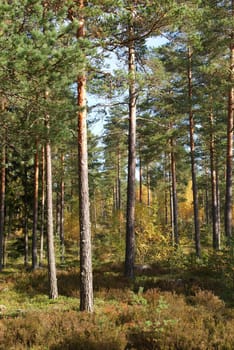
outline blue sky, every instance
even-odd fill
[[[168,41],[165,37],[161,36],[156,37],[150,38],[146,40],[148,46],[152,48],[154,47],[158,47],[164,44]],[[102,134],[104,130],[104,121],[102,116],[94,125],[93,123],[92,132],[97,135],[102,135]],[[96,104],[98,103],[96,102],[106,104],[109,102],[99,97],[97,102],[97,97],[98,96],[88,95],[87,99],[88,101],[88,106],[91,107]],[[114,54],[110,59],[110,63],[107,60],[107,64],[109,63],[110,67],[110,69],[114,69],[118,66],[116,66],[117,61],[114,57]],[[88,116],[89,120],[91,120],[96,117],[94,116],[96,115],[95,111]]]

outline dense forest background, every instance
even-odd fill
[[[118,300],[131,298],[130,305],[145,307],[157,302],[156,313],[158,321],[147,320],[140,332],[146,337],[130,334],[125,349],[142,349],[174,349],[176,345],[163,345],[163,332],[175,326],[174,318],[163,322],[160,315],[168,309],[168,303],[176,303],[172,296],[161,296],[153,287],[189,294],[191,304],[197,300],[200,306],[208,301],[223,315],[224,301],[232,306],[233,270],[233,203],[232,194],[233,142],[234,64],[233,25],[234,1],[195,0],[191,1],[137,1],[74,1],[2,0],[0,4],[0,127],[1,160],[0,199],[0,276],[6,284],[17,272],[17,279],[36,294],[45,293],[55,300],[61,294],[71,298],[74,279],[78,278],[75,288],[80,294],[80,310],[94,312],[93,291],[101,293],[101,274],[105,290],[121,290],[114,298]],[[210,347],[196,345],[193,349],[232,349],[233,339],[225,339],[221,345],[220,339]],[[135,314],[124,314],[116,327],[141,317],[134,308]],[[154,285],[152,277],[163,272],[167,275],[166,281]],[[120,349],[123,339],[108,344],[102,349]],[[190,349],[195,339],[183,341],[178,349]],[[0,314],[4,318],[14,317],[0,304]],[[44,282],[44,271],[48,271],[49,288],[40,289]],[[85,349],[99,349],[93,340],[83,345]],[[67,349],[74,349],[81,340],[75,337]],[[25,344],[22,336],[22,348],[34,348]],[[116,305],[111,312],[119,317]],[[180,299],[181,309],[185,308],[184,300]],[[213,291],[200,291],[201,286]],[[110,278],[104,277],[107,268]],[[143,290],[149,290],[144,297]],[[65,342],[60,348],[66,349]]]

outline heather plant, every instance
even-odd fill
[[[194,290],[188,295],[183,293],[177,294],[173,291],[175,284],[168,284],[170,290],[166,291],[160,288],[147,288],[147,280],[153,276],[147,276],[141,280],[141,285],[137,287],[127,282],[121,275],[121,267],[115,267],[115,272],[111,272],[112,265],[102,265],[100,272],[96,269],[94,278],[95,284],[95,313],[91,315],[79,312],[77,288],[78,279],[75,277],[78,271],[73,268],[63,271],[59,271],[58,284],[62,295],[55,301],[49,300],[43,286],[46,272],[42,270],[31,273],[25,273],[22,279],[17,275],[15,280],[4,275],[4,288],[0,291],[5,308],[0,313],[0,349],[32,349],[36,350],[43,349],[94,349],[98,350],[151,349],[232,349],[234,344],[234,338],[231,330],[234,325],[234,317],[233,310],[226,307],[225,302],[211,291],[200,289]],[[31,290],[27,289],[31,282]],[[32,284],[33,275],[36,279]]]

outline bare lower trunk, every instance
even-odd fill
[[[132,25],[130,25],[129,34],[130,41],[129,44],[129,125],[128,148],[128,173],[127,196],[126,226],[126,239],[125,262],[125,276],[129,278],[134,278],[135,248],[135,182],[136,160],[136,98],[135,55],[134,40],[132,39],[134,30]]]
[[[60,185],[57,189],[56,198],[56,228],[55,232],[56,236],[59,236],[60,238],[60,224],[61,210],[60,206],[61,202],[61,198],[60,197],[61,193],[60,192],[61,190]]]
[[[86,80],[84,76],[78,79],[78,105],[80,109],[78,113],[78,137],[79,169],[79,195],[80,203],[79,208],[80,230],[80,277],[81,281],[80,292],[80,310],[91,312],[93,311],[93,292],[92,269],[91,239],[90,221],[89,204],[88,172],[87,145],[86,115]]]
[[[192,182],[193,200],[194,218],[195,240],[195,248],[197,257],[201,257],[200,235],[200,224],[199,217],[198,194],[196,177],[195,154],[194,127],[195,129],[194,120],[194,119],[192,107],[192,53],[190,47],[188,50],[188,84],[189,106],[189,121],[190,143],[190,150],[191,164]]]
[[[41,218],[40,237],[40,264],[42,267],[44,255],[44,235],[45,217],[45,148],[43,145],[42,150],[42,155],[41,174]]]
[[[147,164],[147,172],[146,177],[147,177],[146,181],[147,187],[147,205],[150,206],[151,204],[151,195],[150,182],[150,178],[149,167]]]
[[[86,119],[87,115],[86,102],[86,76],[84,71],[78,78],[78,92],[77,96],[78,112],[78,160],[79,182],[79,210],[80,232],[80,310],[83,311],[93,312],[93,287],[92,264],[91,237],[90,219],[88,173],[88,161],[87,138],[87,123]],[[78,40],[85,38],[84,18],[82,16],[79,20],[79,26],[77,34]],[[79,5],[80,10],[82,11],[85,5],[83,0],[80,0]]]
[[[56,271],[55,253],[54,248],[54,243],[53,220],[53,210],[52,187],[52,172],[51,151],[51,147],[49,138],[47,137],[45,150],[46,162],[46,186],[47,220],[47,243],[48,263],[49,285],[49,295],[51,299],[56,299],[58,296],[57,280]],[[47,128],[49,133],[49,124],[47,119]],[[48,120],[48,115],[47,118]]]
[[[171,198],[172,198],[173,226],[172,225],[173,230],[173,234],[175,245],[175,247],[178,247],[179,243],[178,224],[178,209],[177,194],[177,190],[176,171],[176,165],[174,149],[175,145],[175,142],[173,138],[171,138],[171,182],[172,194]]]
[[[39,169],[38,140],[36,140],[36,149],[34,159],[34,196],[33,217],[33,221],[32,242],[32,268],[33,270],[37,268],[38,267],[37,246],[37,236],[38,216],[38,199],[39,179]]]
[[[143,190],[142,179],[143,175],[142,168],[142,159],[140,155],[139,160],[139,202],[142,203],[143,201]]]
[[[234,95],[234,89],[232,85],[229,90],[228,105],[227,130],[227,142],[226,165],[226,187],[225,210],[225,233],[229,243],[231,239],[232,235],[232,175],[233,171],[232,167],[233,159],[233,115]],[[234,67],[234,46],[233,42],[234,38],[234,34],[232,31],[231,35],[230,50],[230,77],[229,79],[231,84],[233,85]],[[234,1],[232,1],[232,20],[234,13]]]
[[[60,220],[59,218],[60,227],[59,231],[60,237],[60,256],[61,262],[64,262],[65,249],[64,230],[64,204],[65,206],[64,199],[65,192],[64,173],[64,155],[62,155],[61,158],[62,175],[61,179],[60,188]]]
[[[216,184],[217,178],[215,160],[215,144],[213,130],[213,115],[211,112],[210,117],[210,126],[211,130],[210,135],[210,157],[211,177],[211,181],[212,203],[212,213],[213,235],[213,248],[216,250],[220,249],[220,241],[219,222],[218,207],[217,186],[217,182]]]
[[[0,204],[0,270],[1,272],[4,266],[4,237],[5,209],[5,196],[6,176],[6,147],[4,143],[2,146],[1,169],[1,175]]]
[[[117,210],[120,210],[121,208],[121,178],[120,174],[121,164],[121,156],[119,147],[118,146],[117,153],[117,183],[116,181],[117,193],[116,201],[117,207],[116,205]]]
[[[27,268],[29,264],[29,248],[28,227],[28,215],[26,206],[25,205],[24,222],[23,226],[24,240],[24,264],[25,268]]]

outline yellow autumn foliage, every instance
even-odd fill
[[[187,186],[183,198],[184,196],[184,200],[183,202],[179,202],[178,206],[178,210],[179,216],[180,217],[182,221],[190,221],[193,216],[193,198],[192,185],[192,181],[189,181],[188,185]]]
[[[150,262],[163,259],[167,256],[170,248],[171,248],[170,241],[170,237],[163,234],[160,225],[156,222],[157,214],[157,210],[153,206],[149,206],[142,204],[137,204],[136,209],[136,228],[135,226],[136,237],[137,261],[140,263]]]

